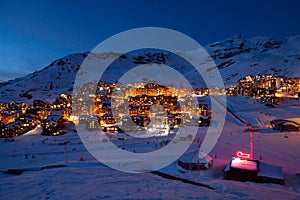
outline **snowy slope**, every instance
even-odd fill
[[[53,62],[49,65],[43,69],[27,75],[23,77],[12,80],[6,82],[0,83],[0,96],[2,102],[11,100],[18,101],[31,101],[37,99],[53,100],[62,93],[71,93],[75,77],[75,75],[79,68],[86,54],[73,54],[57,60]]]
[[[28,171],[19,176],[14,175],[0,174],[0,186],[1,198],[6,199],[274,199],[274,195],[277,199],[293,199],[298,200],[300,196],[300,159],[299,150],[300,134],[296,132],[281,132],[270,129],[266,131],[254,133],[255,149],[255,158],[262,156],[263,162],[282,166],[285,174],[285,185],[267,184],[231,181],[222,179],[223,170],[230,159],[239,150],[249,153],[249,132],[245,132],[245,127],[230,115],[227,115],[226,122],[221,137],[209,155],[215,160],[213,166],[206,171],[181,173],[175,162],[160,171],[186,179],[202,183],[211,186],[214,190],[185,183],[179,181],[166,179],[157,175],[148,173],[138,174],[121,172],[107,167],[93,158],[83,145],[73,126],[67,126],[68,134],[54,137],[48,137],[40,135],[41,128],[39,127],[25,135],[15,138],[15,142],[6,142],[4,138],[0,140],[0,172],[9,169],[32,169],[33,171]],[[288,117],[293,109],[299,109],[300,104],[296,99],[274,108],[261,109],[263,105],[244,97],[231,97],[227,105],[239,114],[247,111],[243,108],[248,107],[249,114],[246,119],[250,121],[261,118],[264,114],[257,115],[257,110],[271,114],[270,119],[274,117]],[[153,138],[149,138],[149,144],[147,140],[142,144],[134,145],[135,141],[126,141],[124,148],[139,148],[148,150],[154,147],[152,143]],[[55,164],[66,164],[66,168],[46,169],[39,171],[35,171],[39,167],[51,166]],[[206,127],[201,127],[197,137],[201,139],[205,136]],[[67,163],[63,147],[62,143],[69,141],[66,147],[67,155]],[[191,149],[199,148],[198,143],[191,143]],[[25,153],[29,153],[29,159],[25,158]],[[299,116],[295,110],[293,116]],[[285,116],[280,110],[285,110]],[[124,141],[118,140],[116,142],[123,143]],[[84,161],[79,161],[82,156]]]
[[[241,36],[235,36],[237,37],[214,43],[205,47],[217,64],[226,85],[234,85],[236,81],[248,75],[267,74],[290,77],[300,77],[300,36],[289,37],[281,41],[272,40],[271,38],[263,37],[257,37],[249,38]]]
[[[300,36],[289,37],[283,40],[278,41],[265,37],[254,37],[250,38],[242,36],[237,36],[232,38],[211,44],[205,47],[208,52],[215,62],[221,74],[226,86],[234,85],[239,79],[248,75],[267,74],[290,77],[300,77]],[[0,83],[0,101],[31,101],[36,98],[50,100],[50,101],[62,93],[72,94],[72,89],[76,74],[81,64],[86,57],[87,53],[73,54],[57,60],[41,70],[20,78],[6,82]],[[114,80],[128,68],[128,61],[138,64],[143,64],[153,62],[160,64],[164,64],[167,59],[171,65],[175,63],[175,69],[186,76],[193,85],[203,86],[203,81],[196,75],[195,71],[186,68],[180,64],[176,65],[177,59],[166,53],[152,53],[142,56],[138,53],[127,57],[122,57],[117,61],[119,66],[122,66],[122,71],[116,68],[108,70],[108,79]],[[94,54],[89,56],[89,59],[94,59],[100,66],[105,64],[110,57],[116,53],[105,53],[98,55]],[[193,52],[179,52],[179,55],[184,53],[186,57],[193,58],[197,56],[200,52],[197,51]],[[203,64],[205,65],[208,61],[204,59]]]

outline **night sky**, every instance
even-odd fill
[[[24,75],[43,68],[54,60],[69,54],[90,51],[101,42],[110,36],[129,29],[140,27],[152,26],[170,28],[186,34],[204,45],[240,34],[248,36],[266,36],[281,40],[287,36],[300,35],[300,1],[295,0],[273,1],[250,0],[246,1],[235,0],[205,1],[192,1],[188,0],[178,1],[137,0],[73,1],[37,1],[28,0],[24,1],[0,0],[0,81],[4,81]]]

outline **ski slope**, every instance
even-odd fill
[[[0,171],[5,171],[9,169],[29,169],[20,175],[0,174],[0,184],[1,199],[198,199],[271,199],[275,197],[279,199],[300,199],[300,154],[300,134],[296,132],[281,132],[266,128],[267,121],[279,117],[300,117],[296,110],[299,110],[299,102],[295,100],[287,100],[276,108],[268,108],[252,99],[241,97],[228,98],[228,105],[235,112],[246,120],[255,122],[259,121],[264,124],[259,132],[254,133],[255,156],[257,160],[261,155],[263,162],[283,166],[286,185],[266,184],[230,181],[222,179],[223,170],[228,162],[239,149],[245,152],[250,152],[249,139],[249,132],[245,132],[245,126],[239,122],[231,115],[227,115],[222,134],[214,148],[209,154],[214,160],[214,165],[206,171],[194,172],[187,172],[177,166],[175,162],[159,171],[185,179],[208,185],[215,190],[203,187],[164,178],[155,174],[147,173],[126,173],[112,169],[98,162],[86,149],[71,123],[66,128],[69,134],[53,137],[40,136],[41,126],[22,136],[15,138],[15,142],[9,142],[4,139],[0,139]],[[132,140],[124,144],[120,140],[115,141],[117,145],[122,144],[124,148],[148,151],[155,149],[161,140],[156,141],[149,137],[149,144],[146,139],[144,143]],[[200,126],[197,138],[203,141],[207,128]],[[66,165],[66,167],[36,170],[50,165]],[[199,144],[191,141],[190,150],[199,149]],[[68,142],[65,152],[63,142]],[[27,160],[25,154],[29,155]]]

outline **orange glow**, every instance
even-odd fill
[[[286,96],[282,93],[275,93],[275,96],[278,97],[284,97]]]

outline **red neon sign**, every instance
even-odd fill
[[[243,153],[242,151],[238,151],[236,154],[237,157],[246,159],[250,159],[250,154],[248,153]]]

